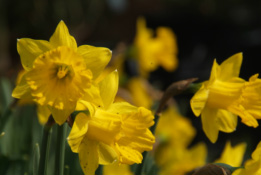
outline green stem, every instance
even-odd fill
[[[64,125],[58,126],[57,133],[57,140],[56,147],[55,164],[55,175],[64,175],[64,164],[65,152],[66,134],[67,126],[66,124],[62,124]]]
[[[43,134],[41,146],[40,151],[40,159],[38,175],[46,175],[47,173],[47,168],[49,155],[50,145],[51,136],[52,130],[51,131],[52,126],[54,123],[52,116],[50,116],[48,121],[45,125],[43,130]]]

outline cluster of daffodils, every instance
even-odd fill
[[[205,143],[191,144],[196,134],[196,130],[192,125],[190,120],[179,113],[176,103],[169,103],[167,109],[161,113],[157,111],[155,116],[160,118],[155,124],[152,112],[163,93],[152,87],[147,80],[149,73],[155,70],[160,66],[167,71],[174,71],[178,66],[176,37],[170,28],[160,27],[154,32],[146,26],[145,18],[138,18],[137,23],[137,33],[132,47],[126,53],[111,61],[112,53],[108,48],[83,45],[78,47],[74,37],[70,35],[68,29],[63,21],[59,23],[54,33],[48,41],[25,38],[18,40],[17,47],[24,70],[12,94],[14,98],[31,101],[37,104],[38,119],[41,124],[48,124],[51,118],[60,126],[74,118],[67,140],[72,152],[78,154],[81,167],[85,175],[94,175],[99,165],[104,165],[103,175],[135,175],[129,165],[142,163],[144,151],[150,151],[153,161],[159,169],[158,174],[163,175],[175,174],[180,175],[191,173],[195,175],[202,174],[207,163],[207,147]],[[190,102],[191,108],[196,117],[201,116],[203,131],[212,143],[217,142],[219,131],[230,133],[236,130],[239,116],[243,124],[254,128],[258,127],[258,119],[261,119],[261,81],[256,73],[247,81],[239,77],[240,69],[242,62],[242,53],[237,53],[226,60],[220,65],[214,60],[209,80],[202,82]],[[221,163],[236,167],[229,175],[256,175],[261,174],[261,143],[259,143],[250,160],[246,161],[244,168],[240,168],[247,145],[243,143],[234,146],[228,141],[219,159],[214,161],[215,168],[219,167]],[[131,77],[121,77],[124,60],[134,56],[138,68],[139,76]],[[151,127],[157,128],[154,137]],[[125,88],[120,87],[120,82],[125,82]],[[136,175],[150,174],[139,171]],[[178,85],[176,90],[182,91]],[[110,61],[111,68],[107,67]],[[142,166],[141,170],[147,169]]]
[[[109,73],[104,73],[104,69],[110,60],[111,56],[111,51],[107,48],[84,45],[78,47],[74,38],[70,35],[65,23],[61,21],[49,41],[28,39],[28,38],[19,39],[17,44],[18,52],[21,58],[22,65],[25,71],[19,83],[13,91],[12,96],[19,99],[28,99],[37,103],[38,111],[38,115],[40,123],[45,124],[51,115],[57,124],[62,125],[74,111],[89,111],[77,115],[68,138],[68,142],[72,151],[79,154],[80,163],[84,173],[90,175],[94,175],[99,164],[105,165],[114,163],[121,164],[128,164],[141,163],[142,159],[142,152],[151,150],[155,139],[149,128],[154,124],[154,117],[149,109],[141,107],[137,107],[125,102],[114,102],[115,97],[118,89],[118,83],[119,79],[117,70]]]

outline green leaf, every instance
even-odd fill
[[[6,174],[10,164],[10,160],[7,158],[9,157],[3,156],[0,155],[0,173],[1,175],[5,175]]]
[[[33,175],[37,175],[38,174],[38,170],[40,157],[40,150],[39,145],[40,144],[36,143],[34,148],[33,163]]]
[[[2,107],[3,109],[2,109],[0,108],[0,111],[4,111],[2,110],[4,109],[8,107],[7,106],[11,103],[13,99],[11,95],[12,93],[12,86],[10,81],[6,78],[1,78],[0,81],[0,107]]]
[[[236,170],[240,168],[244,168],[242,167],[233,167],[227,164],[223,163],[212,163],[214,164],[225,168],[229,170],[230,170],[231,174],[232,173]]]

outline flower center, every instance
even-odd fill
[[[59,67],[58,65],[57,76],[60,80],[61,79],[65,77],[65,75],[66,77],[69,71],[69,66],[67,65],[60,65]]]

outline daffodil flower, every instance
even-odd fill
[[[81,101],[81,105],[85,106],[89,109],[90,115],[88,115],[81,113],[77,115],[70,133],[67,139],[72,151],[79,154],[79,156],[81,167],[84,173],[88,175],[93,175],[99,164],[106,165],[113,163],[126,164],[141,163],[142,159],[142,152],[151,150],[155,139],[154,137],[148,128],[154,124],[154,117],[150,111],[142,107],[136,107],[131,105],[126,102],[121,102],[113,103],[116,94],[118,89],[118,73],[114,71],[104,78],[99,84],[100,94],[102,101],[102,106],[98,107],[88,102]]]
[[[250,81],[246,81],[238,77],[242,61],[242,53],[239,53],[232,56],[226,60],[219,66],[215,60],[211,71],[210,80],[203,82],[201,87],[196,93],[190,101],[192,110],[197,117],[201,114],[201,118],[204,132],[213,144],[217,140],[219,131],[228,132],[233,132],[237,125],[237,115],[241,118],[243,123],[249,126],[254,127],[258,126],[257,119],[261,118],[261,81],[257,78],[258,74],[254,75],[248,79]]]
[[[41,40],[35,40],[27,38],[18,39],[17,46],[18,52],[21,58],[22,65],[26,72],[21,79],[20,83],[15,88],[12,94],[13,98],[24,99],[31,99],[38,104],[38,115],[40,123],[45,123],[50,115],[51,113],[53,116],[55,121],[60,125],[64,123],[69,115],[74,111],[78,100],[85,96],[89,97],[88,101],[96,101],[90,97],[94,97],[97,93],[97,89],[93,82],[100,74],[111,58],[111,51],[107,48],[84,45],[78,47],[74,37],[70,35],[68,29],[62,20],[58,25],[54,33],[51,37],[49,41]]]
[[[137,49],[138,60],[140,69],[140,72],[144,75],[145,75],[150,72],[155,70],[158,66],[162,66],[165,70],[170,71],[172,71],[176,69],[178,65],[177,53],[178,53],[177,45],[176,41],[176,37],[172,30],[169,28],[165,27],[161,27],[157,28],[156,34],[155,38],[152,30],[147,28],[146,26],[146,22],[144,18],[140,17],[137,21],[137,32],[134,43]]]
[[[234,175],[257,175],[261,174],[261,143],[260,141],[256,148],[254,152],[252,154],[252,159],[247,160],[244,165],[244,166],[243,170],[242,168],[236,170],[231,174]]]

